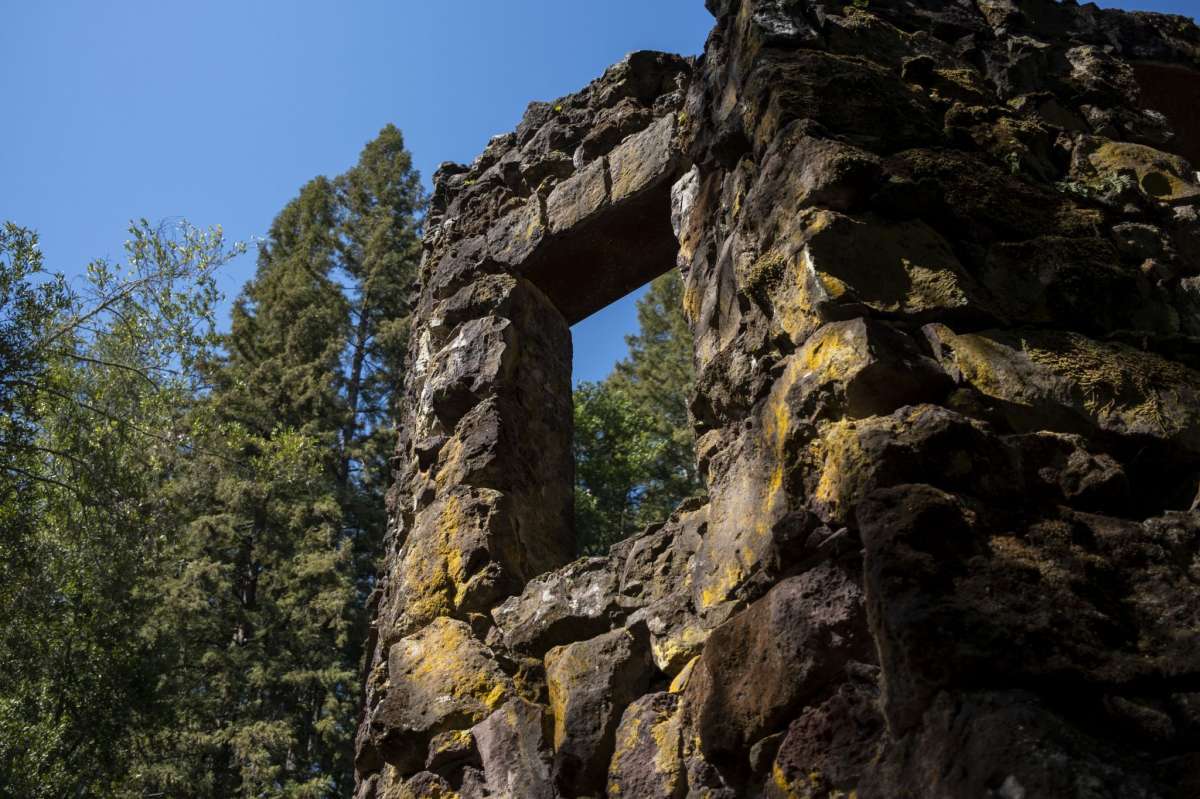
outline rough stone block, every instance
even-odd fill
[[[777,419],[788,416],[795,420],[814,421],[819,418],[859,418],[890,413],[901,406],[939,400],[949,392],[953,382],[936,362],[922,353],[912,339],[885,324],[863,318],[825,324],[810,336],[798,352],[789,358],[783,374],[777,382],[769,402]]]
[[[609,204],[608,166],[605,158],[601,157],[580,169],[576,174],[556,185],[547,199],[546,212],[549,229],[552,234],[560,234],[594,215]]]
[[[473,637],[470,627],[466,623],[442,617],[415,633],[393,644],[388,654],[388,692],[369,718],[372,740],[385,761],[404,774],[414,773],[424,765],[430,740],[438,733],[468,727],[486,717],[510,696],[512,689],[511,682],[498,665],[490,650]]]
[[[1172,205],[1190,203],[1200,199],[1200,191],[1195,172],[1187,161],[1181,157],[1140,144],[1087,138],[1077,147],[1070,177],[1084,187],[1098,194],[1121,189],[1123,180],[1130,188],[1135,188],[1148,199]]]
[[[828,563],[781,582],[756,603],[712,632],[684,690],[685,711],[694,721],[703,752],[710,760],[738,755],[764,736],[780,731],[809,701],[833,690],[848,661],[871,657],[862,590],[841,567]]]
[[[513,577],[511,565],[501,556],[514,537],[511,517],[506,511],[504,494],[493,490],[455,487],[418,513],[400,559],[403,569],[398,576],[396,588],[403,601],[400,611],[403,615],[393,623],[405,633],[444,615],[464,615],[468,612],[482,610],[505,593]]]
[[[686,774],[681,755],[682,720],[678,711],[679,695],[661,692],[644,695],[626,708],[616,733],[616,746],[608,772],[607,793],[608,797],[660,797],[664,799],[681,799],[685,794],[687,786]]]
[[[612,203],[618,203],[673,175],[677,152],[673,141],[675,129],[675,116],[672,114],[659,119],[644,130],[627,138],[611,152],[608,158],[611,186],[610,194]]]
[[[902,482],[927,481],[947,490],[960,490],[1001,503],[1019,502],[1025,493],[1009,448],[983,423],[937,405],[904,406],[891,415],[841,421],[827,425],[809,444],[805,459],[813,464],[803,483],[811,507],[826,524],[834,528],[854,523],[855,509],[866,495],[877,488]]]
[[[809,706],[791,723],[780,741],[762,790],[765,799],[825,799],[839,794],[852,795],[862,779],[871,769],[886,726],[877,706],[877,691],[873,685],[847,681],[827,700]]]
[[[488,796],[498,799],[556,799],[551,773],[550,753],[548,735],[548,714],[545,707],[518,697],[507,702],[473,728],[471,732],[478,745]]]
[[[738,283],[748,295],[761,299],[773,312],[771,321],[799,345],[823,323],[865,314],[926,320],[983,316],[989,309],[979,286],[960,263],[948,241],[921,221],[891,222],[869,217],[855,218],[827,211],[804,211],[799,221],[790,223],[799,230],[791,240],[776,240],[774,248],[746,260],[738,269]]]
[[[1117,435],[1169,440],[1193,453],[1200,454],[1200,374],[1179,363],[1122,344],[1097,341],[1075,333],[1039,330],[995,331],[957,335],[944,325],[931,325],[925,330],[937,346],[938,357],[980,393],[999,402],[1003,414],[1014,429],[1090,433],[1100,430]]]
[[[494,392],[500,382],[509,378],[513,367],[512,346],[515,334],[508,320],[489,316],[468,321],[459,326],[452,339],[432,356],[424,389],[423,404],[428,406],[444,425],[451,426],[472,406],[487,395]]]
[[[523,205],[507,214],[499,220],[488,230],[487,238],[490,257],[499,263],[512,267],[518,266],[530,256],[541,242],[547,229],[542,218],[541,199],[534,194]]]
[[[579,560],[560,570],[532,580],[520,595],[512,597],[492,610],[492,615],[503,634],[506,645],[516,650],[540,656],[552,647],[595,636],[609,630],[625,614],[619,602],[618,579],[614,566],[608,558],[593,557]]]
[[[893,734],[899,735],[918,724],[939,691],[986,685],[1014,686],[1055,683],[1119,686],[1192,673],[1200,653],[1200,588],[1182,575],[1189,567],[1171,551],[1195,552],[1200,535],[1200,513],[1171,513],[1142,523],[1061,509],[1015,530],[1003,523],[995,510],[984,511],[975,498],[944,492],[927,485],[901,485],[873,492],[859,507],[857,518],[866,553],[864,570],[870,623],[884,673],[883,708]],[[1093,591],[1096,578],[1104,581],[1104,591]]]
[[[629,629],[620,629],[595,638],[550,650],[545,659],[551,705],[554,715],[554,782],[565,797],[590,796],[603,789],[608,767],[614,748],[616,729],[626,706],[647,690],[654,668],[650,657],[648,632],[643,624]]]

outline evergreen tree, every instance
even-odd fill
[[[426,198],[399,129],[389,124],[364,149],[357,164],[335,182],[338,212],[337,238],[338,274],[344,281],[351,333],[342,352],[339,391],[344,400],[339,446],[339,487],[346,528],[354,544],[355,570],[359,603],[365,603],[378,573],[386,515],[384,497],[391,481],[390,458],[395,446],[400,395],[421,249],[419,222]],[[366,641],[367,614],[359,612],[356,642]]]
[[[694,383],[691,337],[682,308],[682,281],[674,270],[654,280],[646,294],[637,301],[639,332],[626,337],[629,353],[603,382],[577,386],[574,396],[576,480],[576,534],[582,552],[599,553],[647,524],[665,519],[682,499],[703,492],[695,467],[694,440],[686,405]]]
[[[390,125],[365,148],[356,167],[336,179],[316,178],[278,214],[260,251],[257,271],[236,302],[224,358],[207,366],[212,392],[191,421],[208,454],[193,457],[173,485],[172,502],[192,511],[170,558],[179,565],[166,582],[163,614],[153,636],[173,650],[162,693],[174,717],[157,731],[145,749],[159,753],[141,768],[143,791],[196,797],[259,796],[313,797],[346,795],[353,783],[351,751],[358,708],[358,681],[367,621],[365,603],[372,584],[383,528],[388,455],[396,434],[389,400],[399,392],[419,243],[420,185],[399,131]]]
[[[651,420],[650,435],[656,443],[656,453],[640,483],[643,487],[638,508],[642,519],[661,519],[670,514],[681,499],[702,491],[695,463],[695,442],[687,407],[694,385],[692,338],[683,310],[683,285],[679,273],[673,270],[654,280],[637,305],[639,328],[637,333],[626,337],[630,355],[615,366],[610,382],[629,396],[634,406]]]

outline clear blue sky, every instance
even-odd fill
[[[251,0],[184,3],[178,0],[0,0],[0,109],[0,218],[38,229],[49,267],[74,274],[95,256],[119,259],[128,219],[184,217],[199,225],[222,224],[232,238],[246,240],[264,234],[273,216],[304,182],[319,174],[335,175],[353,164],[362,145],[389,121],[399,125],[425,179],[444,160],[471,161],[491,136],[513,128],[530,99],[547,100],[578,89],[627,52],[641,48],[697,54],[712,23],[700,0],[369,0]],[[575,327],[576,379],[599,379],[625,351],[622,336],[636,327],[632,298],[627,298]],[[1132,0],[1120,6],[1195,14],[1194,0]],[[251,257],[230,267],[221,285],[232,296],[253,271]]]

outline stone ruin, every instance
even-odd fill
[[[1200,174],[1200,28],[1183,17],[1113,11],[1046,0],[708,0],[717,24],[700,59],[635,52],[577,94],[530,106],[516,131],[494,138],[474,164],[441,166],[429,215],[384,574],[376,594],[356,759],[359,799],[515,797],[1123,798],[1200,797]],[[681,270],[698,378],[690,406],[707,494],[600,557],[574,559],[570,325],[671,268]]]

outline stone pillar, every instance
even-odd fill
[[[490,613],[533,579],[568,563],[575,555],[573,523],[574,472],[570,325],[671,267],[675,249],[667,218],[668,190],[679,168],[675,113],[690,64],[678,56],[636,52],[578,94],[531,106],[517,132],[495,138],[474,165],[443,165],[437,175],[425,246],[390,509],[387,563],[375,601],[364,711],[356,742],[358,797],[437,796],[453,789],[467,795],[508,790],[512,796],[552,795],[549,741],[539,730],[550,711],[541,655],[509,648]],[[602,782],[608,763],[589,764]],[[595,745],[611,749],[611,728]],[[613,709],[610,727],[615,727],[621,708]],[[525,747],[519,758],[505,746]]]
[[[435,268],[415,333],[415,357],[410,377],[411,408],[391,511],[398,550],[379,606],[377,662],[369,678],[370,707],[360,741],[359,768],[377,767],[385,762],[408,774],[422,768],[431,736],[480,721],[511,694],[511,681],[475,636],[492,606],[521,588],[528,579],[569,561],[574,554],[570,395],[571,343],[567,323],[543,294],[525,280],[499,272],[469,281],[441,280]],[[453,254],[439,268],[454,268]]]

